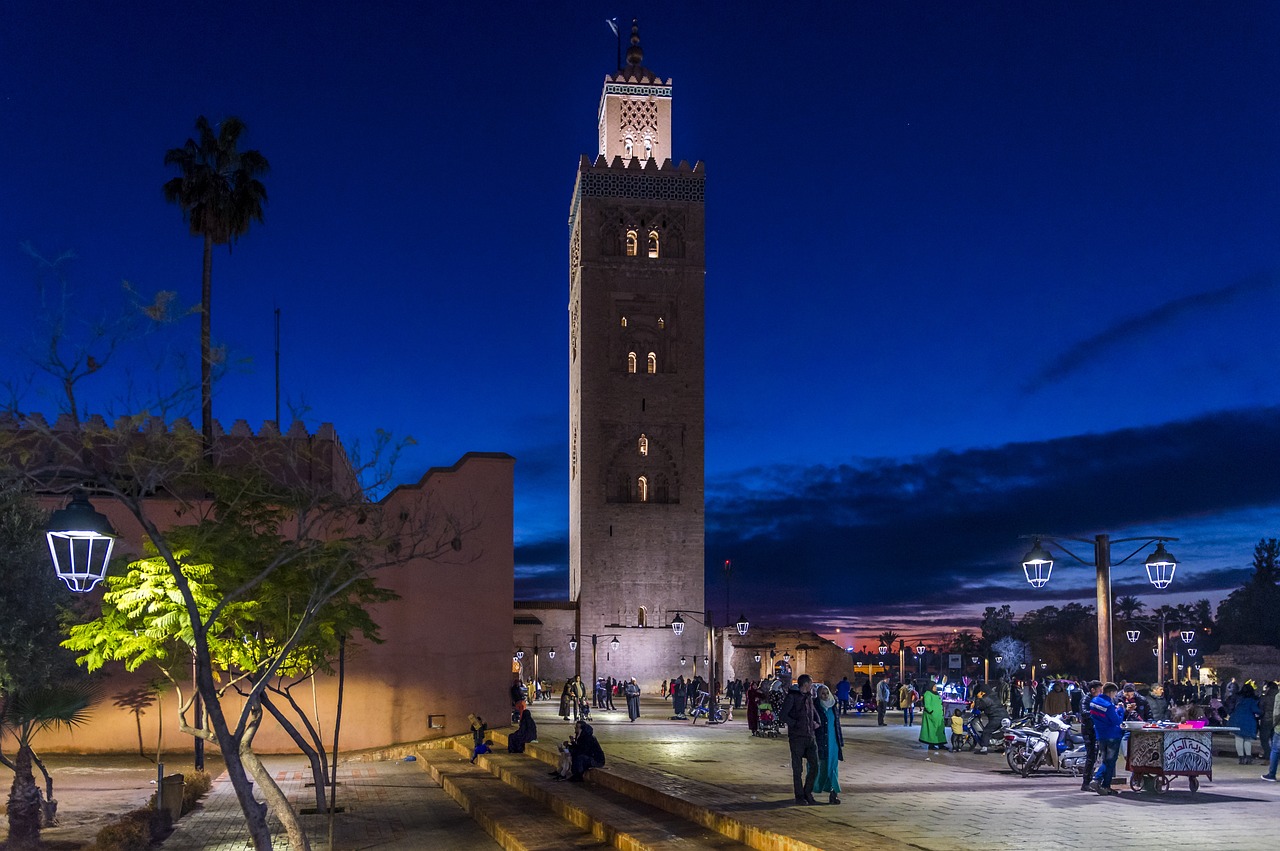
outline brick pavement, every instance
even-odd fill
[[[335,849],[384,849],[388,851],[423,851],[428,848],[455,851],[496,851],[499,847],[417,764],[391,761],[340,763],[337,803],[344,811],[335,815]],[[250,847],[241,809],[225,773],[216,780],[202,807],[182,818],[162,847],[167,851],[236,851]],[[301,757],[268,757],[263,760],[295,808],[314,807],[314,792],[306,785],[310,771]],[[328,848],[326,815],[302,815],[302,823],[314,848]],[[276,849],[288,849],[288,843],[277,820],[270,819]]]
[[[926,851],[1037,849],[1053,844],[1096,847],[1135,843],[1163,849],[1247,849],[1271,847],[1280,826],[1280,787],[1257,779],[1265,767],[1237,765],[1233,756],[1218,758],[1213,782],[1204,781],[1200,792],[1192,794],[1181,779],[1163,796],[1125,794],[1113,799],[1079,792],[1079,779],[1062,776],[1012,776],[1002,756],[927,752],[915,739],[919,728],[876,727],[874,717],[846,719],[846,761],[841,768],[843,804],[837,806],[793,807],[786,741],[750,737],[741,719],[714,728],[666,720],[670,705],[646,698],[641,720],[629,724],[624,712],[597,712],[593,722],[618,778],[650,777],[667,791],[684,790],[693,803],[791,837],[798,843],[831,851],[922,849]],[[440,849],[491,849],[497,847],[432,780],[421,764],[386,761],[341,764],[340,803],[349,809],[338,817],[337,848]],[[164,846],[168,851],[246,848],[242,819],[228,783],[221,778],[202,811],[187,816]],[[303,807],[311,802],[302,785],[301,759],[269,761],[289,797]],[[555,717],[552,703],[534,706],[543,746],[568,737],[570,725]],[[323,816],[306,816],[304,821],[317,848],[324,847]],[[584,788],[617,787],[603,777]]]

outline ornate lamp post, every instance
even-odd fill
[[[1117,543],[1141,542],[1135,551],[1113,564],[1122,564],[1155,543],[1157,548],[1144,560],[1149,581],[1158,589],[1166,588],[1172,581],[1177,561],[1165,548],[1164,543],[1179,539],[1165,536],[1151,536],[1119,539],[1112,541],[1107,534],[1099,534],[1092,540],[1082,538],[1041,535],[1032,536],[1033,546],[1023,559],[1024,575],[1033,586],[1042,587],[1049,581],[1054,561],[1052,554],[1041,542],[1052,543],[1081,565],[1096,567],[1096,601],[1097,611],[1099,678],[1105,681],[1114,679],[1114,665],[1112,639],[1113,631],[1111,607],[1111,544]],[[1092,544],[1094,548],[1094,561],[1088,561],[1076,555],[1064,545],[1063,541]]]
[[[88,592],[105,578],[117,534],[106,517],[94,510],[84,491],[76,491],[65,508],[53,512],[45,535],[56,573],[73,592]]]

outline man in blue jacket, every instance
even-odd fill
[[[1106,682],[1102,688],[1102,693],[1093,697],[1089,704],[1088,709],[1097,741],[1099,765],[1089,788],[1102,796],[1119,794],[1109,786],[1113,779],[1124,731],[1123,727],[1124,709],[1113,701],[1119,688],[1114,682]]]

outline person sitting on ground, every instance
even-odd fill
[[[965,737],[964,720],[961,710],[957,708],[953,710],[953,713],[950,719],[950,749],[956,752],[959,748],[959,744]]]
[[[526,707],[521,715],[518,729],[508,736],[508,753],[523,753],[526,745],[537,740],[537,728],[530,711]]]
[[[470,760],[471,764],[475,764],[476,760],[479,755],[490,753],[493,751],[493,745],[492,740],[487,739],[474,747]]]

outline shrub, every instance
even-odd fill
[[[184,773],[184,790],[182,807],[181,811],[184,815],[194,809],[201,798],[210,791],[212,780],[208,772],[192,770]]]
[[[153,842],[163,840],[170,831],[170,821],[166,813],[157,813],[153,807],[148,806],[127,813],[115,822],[102,828],[96,836],[96,844],[99,851],[146,851]]]

